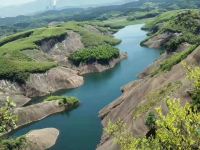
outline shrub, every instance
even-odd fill
[[[191,93],[192,99],[192,103],[195,108],[197,108],[198,111],[200,111],[200,67],[195,67],[193,68],[189,66],[184,64],[184,68],[185,67],[187,71],[187,75],[188,79],[192,82],[193,88]]]
[[[150,129],[151,129],[155,128],[156,124],[156,120],[157,120],[156,116],[154,112],[150,112],[147,117],[145,123],[146,126]]]
[[[18,137],[20,138],[12,139],[4,139],[0,141],[0,150],[18,150],[25,149],[27,145],[27,142],[25,137]]]

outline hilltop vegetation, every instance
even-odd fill
[[[101,64],[108,64],[110,60],[115,59],[113,58],[118,58],[120,54],[118,49],[113,47],[109,45],[104,45],[93,48],[89,48],[80,50],[72,54],[69,59],[76,65],[78,66],[81,63],[86,63],[86,64],[90,63],[97,62]]]
[[[195,44],[197,44],[198,45],[200,40],[199,36],[200,28],[200,21],[199,23],[200,16],[200,12],[197,10],[175,10],[177,11],[173,11],[167,12],[159,16],[154,20],[147,23],[147,25],[143,28],[145,28],[151,31],[152,34],[160,34],[165,32],[178,33],[182,33],[178,36],[176,36],[170,39],[166,45],[165,45],[168,50],[173,51],[177,49],[178,45],[179,45],[184,42],[187,42],[194,45]]]
[[[84,9],[75,8],[60,10],[55,10],[49,11],[39,14],[32,16],[23,16],[4,18],[0,18],[0,37],[6,35],[7,35],[21,31],[40,27],[44,26],[48,26],[49,23],[54,22],[78,21],[85,21],[98,20],[103,21],[115,18],[126,17],[128,18],[128,21],[132,21],[134,19],[142,19],[147,18],[154,17],[165,11],[180,9],[195,8],[199,8],[200,2],[196,0],[166,0],[139,0],[141,1],[136,1],[121,5],[116,5]]]
[[[157,17],[153,20],[149,21],[144,27],[144,29],[148,30],[150,36],[146,40],[141,43],[142,44],[149,40],[153,39],[155,37],[159,38],[160,37],[165,34],[171,35],[169,37],[165,39],[163,43],[161,45],[162,48],[166,50],[167,53],[170,57],[162,61],[158,68],[151,75],[155,75],[161,72],[171,70],[172,67],[177,64],[183,60],[197,48],[200,44],[200,21],[199,23],[200,15],[200,11],[195,9],[183,9],[185,10],[180,10],[170,11],[162,14]],[[189,47],[183,51],[177,51],[181,44],[183,44],[185,43],[190,46]]]
[[[105,44],[114,45],[118,44],[121,41],[115,39],[111,36],[96,32],[92,32],[84,26],[88,24],[82,23],[71,22],[60,25],[49,27],[45,27],[32,30],[20,33],[15,34],[4,38],[0,40],[0,79],[7,79],[21,83],[28,79],[30,73],[40,73],[44,72],[58,65],[51,60],[41,61],[37,61],[25,54],[24,51],[29,50],[43,50],[40,48],[42,41],[53,39],[65,39],[67,36],[67,32],[70,30],[74,31],[80,34],[84,45],[87,48],[94,47]]]

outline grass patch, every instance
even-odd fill
[[[56,66],[56,63],[50,61],[42,62],[38,62],[30,58],[21,51],[25,50],[29,50],[40,49],[38,44],[37,46],[38,42],[47,38],[56,38],[63,35],[64,34],[66,34],[66,30],[65,30],[61,28],[56,27],[52,28],[44,28],[36,29],[32,31],[23,33],[18,33],[18,34],[7,37],[1,40],[4,45],[0,47],[0,78],[3,79],[7,79],[12,81],[16,81],[21,83],[28,79],[29,75],[32,73],[42,73]]]
[[[86,23],[81,23],[69,22],[71,23],[64,24],[63,27],[64,27],[68,30],[72,30],[80,34],[82,38],[82,41],[86,48],[87,47],[92,47],[104,44],[109,44],[114,46],[120,43],[121,41],[117,39],[116,39],[112,36],[107,35],[100,33],[93,32],[89,30],[85,27]]]
[[[178,81],[174,83],[169,83],[169,84],[163,87],[159,90],[154,91],[150,93],[146,96],[147,102],[143,104],[140,106],[136,107],[134,111],[133,112],[133,118],[136,119],[140,117],[142,115],[147,112],[157,104],[162,101],[165,100],[164,98],[172,95],[175,91],[181,87],[182,83],[179,81]]]
[[[45,72],[54,67],[56,67],[56,64],[52,62],[53,63],[47,62],[43,62],[25,61],[11,60],[3,58],[1,59],[0,60],[0,78],[7,79],[13,81],[15,81],[19,83],[24,83],[28,78],[31,73],[41,73]]]
[[[8,37],[6,37],[0,40],[0,46],[2,46],[7,43],[20,39],[28,37],[33,33],[32,29],[31,31],[28,31],[15,34]]]
[[[198,46],[194,45],[192,46],[188,49],[184,51],[180,52],[177,53],[173,55],[164,61],[157,70],[152,73],[152,77],[153,76],[161,72],[168,71],[170,71],[173,66],[179,63],[183,60],[196,49],[196,47]]]
[[[110,60],[115,59],[113,58],[118,58],[120,54],[118,49],[109,45],[103,45],[96,47],[92,48],[88,48],[77,51],[72,54],[69,58],[75,65],[79,66],[80,63],[88,64],[92,63],[97,62],[101,64],[108,64]]]

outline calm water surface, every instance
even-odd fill
[[[75,96],[79,98],[81,102],[80,107],[68,113],[62,113],[55,115],[49,117],[43,120],[28,126],[15,132],[14,136],[22,135],[33,129],[39,129],[43,128],[52,127],[56,128],[60,130],[60,135],[58,140],[56,144],[51,150],[95,150],[97,144],[99,143],[102,132],[102,127],[100,119],[98,117],[98,112],[105,106],[114,100],[121,95],[120,88],[124,85],[129,82],[137,79],[137,75],[141,72],[155,60],[160,55],[160,51],[153,49],[145,48],[140,46],[140,42],[145,39],[147,33],[140,29],[143,25],[132,25],[124,28],[115,34],[115,37],[121,39],[122,43],[117,46],[121,51],[126,51],[128,54],[128,59],[123,61],[113,69],[102,73],[96,73],[85,76],[85,84],[81,87],[76,89],[63,91],[60,95],[71,96]]]

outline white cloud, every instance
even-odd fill
[[[32,1],[35,1],[33,0],[0,0],[0,7],[2,7],[12,5],[18,5]]]

